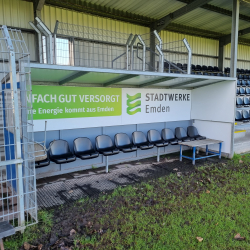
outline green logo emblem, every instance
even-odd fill
[[[141,104],[141,100],[137,100],[141,98],[141,93],[138,93],[136,94],[132,96],[131,96],[127,94],[127,114],[132,115],[137,114],[135,113],[141,112],[141,107],[140,109]]]

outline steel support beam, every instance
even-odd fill
[[[229,44],[231,41],[231,36],[233,35],[229,34],[220,38],[220,41],[225,45]],[[250,33],[250,27],[247,28],[239,31],[238,32],[238,37],[243,36]]]
[[[225,70],[224,69],[224,61],[225,57],[224,52],[224,45],[223,41],[219,40],[219,46],[218,61],[218,66],[221,71]]]
[[[71,74],[72,75],[68,76],[65,78],[59,81],[59,85],[62,85],[75,79],[80,77],[81,76],[82,76],[89,73],[88,71],[79,71],[79,72]]]
[[[104,87],[106,87],[110,85],[114,84],[130,79],[138,76],[139,75],[134,75],[128,74],[130,75],[126,75],[120,76],[103,84]]]
[[[167,27],[169,23],[176,19],[190,12],[195,9],[200,7],[205,4],[211,1],[212,0],[195,0],[193,1],[185,6],[184,6],[181,8],[172,13],[169,14],[157,21],[156,28],[158,32],[159,32]]]
[[[45,3],[45,0],[34,0],[33,2],[34,14],[34,18],[37,17],[41,18],[41,11]]]
[[[233,0],[233,4],[232,8],[233,12],[232,17],[232,23],[231,42],[231,53],[230,72],[230,76],[233,77],[237,77],[237,61],[238,43],[238,36],[239,20],[239,16],[240,0]]]

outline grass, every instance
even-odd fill
[[[179,177],[175,174],[155,180],[123,188],[118,188],[108,195],[101,196],[95,201],[81,199],[72,205],[77,208],[82,217],[86,214],[93,214],[88,216],[88,224],[82,230],[75,228],[77,233],[74,239],[72,249],[115,249],[119,250],[128,249],[158,250],[169,249],[220,249],[250,249],[250,230],[249,226],[250,220],[250,154],[244,155],[235,155],[232,160],[221,164],[201,167],[193,173]],[[18,235],[4,243],[7,250],[18,249],[26,240],[30,243],[40,237],[38,231],[48,232],[53,229],[52,214],[43,211],[39,213],[40,223],[27,228],[23,236]],[[233,237],[238,233],[245,238],[241,242]],[[202,237],[203,241],[199,242],[196,237]],[[77,220],[71,224],[77,225]]]
[[[25,242],[32,242],[41,237],[41,233],[42,234],[50,233],[51,230],[53,225],[53,219],[52,221],[53,215],[53,211],[47,212],[49,211],[39,211],[38,214],[38,224],[30,226],[26,228],[23,234],[22,235],[19,231],[13,236],[9,237],[5,239],[4,244],[5,249],[10,250],[16,250],[20,248]]]

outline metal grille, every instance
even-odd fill
[[[32,91],[31,87],[30,68],[30,56],[26,45],[20,30],[9,29],[5,26],[0,27],[0,78],[1,82],[0,109],[0,138],[4,138],[0,142],[1,153],[0,172],[0,221],[8,221],[16,227],[16,230],[23,230],[25,226],[33,224],[37,222],[36,185],[34,158],[33,124],[31,95]]]
[[[138,36],[130,34],[117,32],[72,24],[58,22],[56,26],[56,37],[54,37],[56,42],[55,57],[56,64],[65,65],[102,68],[119,69],[144,70],[143,65],[143,60],[137,56],[139,47],[138,43],[141,42]],[[131,42],[133,42],[133,51],[131,55]]]

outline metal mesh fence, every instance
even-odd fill
[[[136,34],[130,34],[117,32],[89,27],[69,24],[59,22],[57,28],[55,51],[56,64],[88,67],[101,68],[117,69],[138,70],[142,71],[146,70],[153,71],[149,66],[145,66],[145,54],[144,50],[146,49],[142,37]]]
[[[31,96],[32,93],[29,62],[30,63],[29,53],[20,30],[10,29],[3,25],[0,29],[0,78],[1,82],[0,91],[0,154],[1,158],[0,167],[0,221],[8,221],[16,227],[16,230],[23,230],[25,226],[33,224],[37,222],[36,185],[34,158],[34,149],[32,107]]]
[[[180,41],[176,41],[162,44],[162,51],[164,55],[164,71],[171,73],[187,73],[188,62],[189,58],[188,50],[183,40],[178,40]]]

